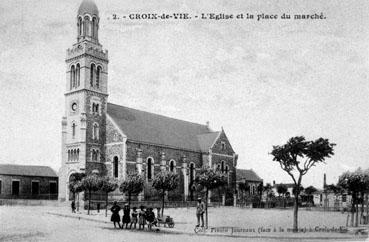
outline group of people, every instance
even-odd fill
[[[117,203],[115,200],[111,209],[112,215],[110,220],[114,223],[114,227],[123,229],[125,226],[125,229],[132,229],[132,224],[134,229],[136,229],[137,222],[139,231],[144,229],[146,224],[147,224],[149,230],[151,230],[153,225],[154,226],[158,227],[157,223],[157,220],[154,213],[152,208],[145,208],[145,206],[140,206],[140,210],[138,211],[137,212],[137,207],[133,207],[131,212],[131,210],[128,204],[125,204],[123,208],[122,225],[120,223],[121,219],[120,218],[119,211],[120,213],[121,208]]]

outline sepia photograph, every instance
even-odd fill
[[[369,2],[362,0],[200,0],[0,0],[0,7],[0,186],[0,241],[220,241],[368,241],[369,224]]]

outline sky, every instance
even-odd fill
[[[369,148],[368,142],[369,132],[369,86],[368,82],[369,2],[364,0],[342,1],[242,0],[162,0],[95,1],[100,13],[99,41],[109,52],[109,102],[189,121],[204,124],[209,120],[212,130],[219,130],[223,127],[234,149],[239,156],[238,168],[253,169],[265,182],[293,182],[270,154],[273,145],[283,145],[291,136],[302,135],[311,141],[323,136],[335,144],[335,156],[312,168],[302,181],[304,186],[313,185],[321,189],[323,182],[323,173],[327,174],[327,183],[336,183],[340,174],[347,170],[353,170],[359,167],[368,168]],[[39,165],[46,165],[58,170],[61,165],[61,118],[64,114],[65,64],[66,49],[71,47],[76,41],[76,16],[80,1],[32,0],[1,0],[0,5],[0,114],[0,163]],[[195,19],[178,21],[140,20],[112,20],[112,14],[123,15],[133,13],[175,13],[179,12],[194,14],[211,13],[292,14],[304,14],[323,13],[326,19],[320,20],[205,20]]]

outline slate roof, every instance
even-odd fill
[[[0,164],[0,174],[3,175],[11,175],[30,176],[51,177],[58,177],[55,171],[51,168],[47,166],[38,166],[22,165],[4,164]]]
[[[253,181],[260,182],[264,181],[252,170],[244,169],[237,169],[236,172],[237,181],[245,179],[247,181]]]
[[[214,142],[217,138],[220,133],[221,132],[212,132],[205,134],[197,135],[197,137],[199,144],[200,150],[203,152],[208,152],[210,147],[214,144]]]
[[[128,140],[150,143],[151,144],[162,145],[201,152],[207,152],[217,137],[218,132],[214,132],[205,125],[190,122],[176,119],[156,114],[138,110],[110,103],[107,104],[107,113],[125,134]]]

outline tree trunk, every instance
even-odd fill
[[[297,232],[298,230],[298,194],[296,191],[295,196],[294,208],[293,213],[293,232]]]
[[[91,190],[89,190],[89,197],[88,210],[88,216],[90,213],[90,209],[91,195]]]
[[[206,192],[205,207],[206,218],[205,225],[206,223],[205,227],[207,230],[208,226],[208,190],[206,187]]]
[[[165,191],[163,188],[162,201],[162,209],[161,214],[163,218],[164,209],[165,195]]]
[[[369,198],[367,193],[366,196],[366,218],[365,223],[368,223],[369,221]]]
[[[130,208],[131,205],[131,194],[129,191],[128,196],[128,204]]]
[[[355,227],[358,227],[358,223],[359,219],[357,218],[359,218],[358,214],[359,216],[359,211],[358,200],[356,203],[356,212],[355,223]]]
[[[107,217],[108,201],[108,191],[106,194],[106,203],[105,216]]]
[[[77,193],[77,211],[79,211],[79,193]]]
[[[355,209],[355,194],[352,195],[351,214],[351,227],[355,226],[354,225],[354,221]]]

